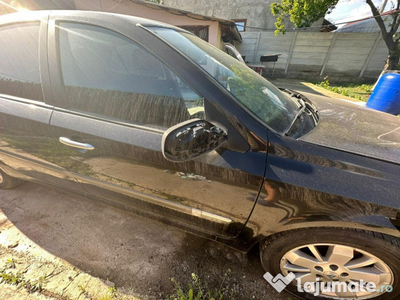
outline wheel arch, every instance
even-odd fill
[[[346,222],[342,221],[322,221],[306,222],[291,224],[286,224],[267,231],[267,230],[262,231],[247,242],[243,252],[248,252],[264,240],[280,233],[304,229],[317,228],[327,228],[350,229],[357,229],[379,233],[394,237],[400,240],[400,211],[394,220],[383,216],[363,216],[363,220],[359,222],[351,221]]]

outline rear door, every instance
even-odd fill
[[[79,185],[68,174],[62,166],[64,162],[57,156],[63,149],[57,148],[61,145],[51,137],[50,118],[53,111],[53,107],[45,103],[49,90],[49,83],[47,63],[47,22],[48,14],[44,12],[33,12],[23,16],[3,16],[0,22],[0,152],[0,165],[11,175],[15,175],[17,170],[19,176],[25,176],[26,179],[39,181],[79,191]]]
[[[152,216],[195,232],[226,237],[236,236],[246,223],[263,180],[266,151],[251,151],[248,142],[231,126],[228,132],[231,139],[231,149],[220,149],[193,161],[182,163],[173,163],[164,159],[161,152],[162,133],[171,126],[193,118],[218,119],[224,129],[230,124],[211,103],[215,86],[203,87],[204,75],[160,40],[144,29],[122,20],[118,21],[108,16],[100,20],[87,14],[84,18],[53,15],[50,22],[50,59],[55,62],[51,71],[55,110],[50,121],[54,131],[53,135],[65,149],[73,149],[75,153],[60,152],[71,165],[65,166],[80,183],[85,193],[124,209],[148,216]],[[156,54],[164,55],[163,59]]]

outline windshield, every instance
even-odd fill
[[[259,119],[271,128],[282,135],[291,124],[298,110],[299,106],[288,94],[282,92],[264,78],[244,64],[233,58],[217,48],[195,36],[186,32],[182,32],[169,28],[153,27],[150,29],[178,49],[209,74],[224,88],[231,94],[244,106]]]

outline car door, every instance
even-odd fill
[[[34,12],[21,18],[13,16],[4,16],[0,25],[0,151],[0,165],[9,173],[18,172],[18,177],[24,176],[29,180],[34,180],[75,190],[79,190],[79,185],[63,171],[62,162],[56,154],[64,149],[55,150],[60,146],[51,136],[50,117],[53,111],[53,107],[45,103],[49,85],[48,76],[46,44],[47,40],[47,24],[48,12]]]
[[[231,126],[228,120],[211,103],[217,99],[212,90],[218,90],[205,76],[170,47],[147,31],[124,20],[102,19],[86,14],[84,22],[81,18],[54,14],[49,22],[50,58],[54,63],[51,72],[55,108],[51,119],[52,135],[66,149],[74,149],[73,155],[67,152],[58,153],[71,163],[65,168],[80,182],[85,193],[121,208],[158,219],[204,235],[227,237],[236,236],[243,228],[251,212],[263,180],[266,159],[265,142],[259,142],[265,146],[250,151],[249,142]],[[166,160],[161,153],[162,134],[170,127],[193,118],[216,120],[227,130],[230,140],[227,147],[188,162],[176,163]],[[156,54],[165,56],[160,59]],[[242,124],[243,132],[247,130]],[[209,87],[203,86],[205,81]]]

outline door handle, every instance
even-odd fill
[[[71,140],[69,138],[63,137],[59,137],[59,141],[63,144],[71,147],[80,149],[85,150],[94,150],[94,147],[91,145],[87,143],[82,143]]]

